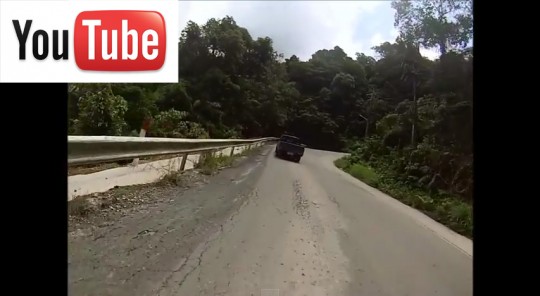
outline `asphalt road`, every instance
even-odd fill
[[[275,158],[271,147],[264,147],[259,155],[253,156],[211,178],[207,184],[176,194],[172,191],[160,202],[136,211],[107,226],[100,227],[85,235],[69,235],[69,295],[131,295],[228,295],[283,296],[356,295],[465,296],[472,295],[472,242],[455,234],[419,213],[382,194],[335,168],[332,161],[342,154],[308,149],[299,164]]]

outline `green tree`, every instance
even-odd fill
[[[395,26],[399,28],[400,32],[400,37],[409,42],[420,44],[425,47],[430,48],[437,47],[442,55],[446,54],[448,50],[456,47],[464,49],[472,38],[473,34],[472,0],[393,0],[391,6],[396,10],[395,17]]]
[[[177,138],[208,138],[207,132],[197,123],[186,120],[188,113],[172,109],[171,109],[166,111],[163,111],[156,115],[153,121],[151,132],[149,134],[154,137]]]
[[[110,85],[95,92],[85,92],[80,98],[78,104],[79,113],[74,128],[77,134],[88,135],[104,135],[121,136],[126,126],[124,116],[128,108],[127,103],[121,96],[113,94]]]

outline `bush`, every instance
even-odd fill
[[[171,108],[170,110],[161,112],[154,118],[154,121],[150,135],[155,137],[178,138],[208,138],[208,134],[204,128],[200,124],[186,120],[188,114]]]
[[[356,163],[358,164],[352,164],[348,169],[348,173],[360,180],[361,180],[367,184],[375,187],[377,186],[379,182],[379,178],[377,174],[370,168],[364,165],[360,164]]]
[[[127,125],[124,121],[124,116],[127,110],[127,103],[123,97],[113,94],[109,86],[103,89],[95,92],[88,92],[81,96],[78,101],[78,108],[79,110],[78,119],[73,121],[73,126],[72,130],[75,134],[88,135],[105,135],[118,136],[122,135],[124,129]]]
[[[335,166],[341,169],[345,169],[348,168],[350,163],[346,157],[342,157],[344,158],[340,158],[334,161]]]
[[[210,153],[202,153],[199,162],[195,166],[195,168],[199,169],[201,173],[208,175],[212,175],[220,169],[226,167],[231,166],[236,156],[215,156]]]

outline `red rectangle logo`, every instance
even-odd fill
[[[95,71],[148,71],[159,70],[165,62],[166,46],[166,28],[164,18],[159,12],[151,11],[109,10],[101,11],[86,11],[79,13],[76,19],[74,30],[74,53],[77,66],[82,70]]]

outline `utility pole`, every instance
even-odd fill
[[[416,73],[413,72],[412,78],[413,82],[413,119],[412,126],[411,139],[411,143],[413,148],[416,147],[416,141],[415,130],[417,118],[417,111],[416,92]]]
[[[364,116],[360,114],[358,115],[366,121],[365,134],[364,138],[367,138],[368,136],[369,125],[369,121],[368,118],[367,118]]]
[[[417,114],[417,110],[416,89],[418,84],[417,81],[418,71],[417,67],[416,54],[419,54],[419,47],[416,43],[414,46],[415,53],[414,51],[414,56],[408,56],[410,52],[405,56],[401,66],[403,71],[401,79],[405,81],[412,77],[412,85],[413,99],[412,114],[413,112],[411,135],[411,143],[412,147],[416,147],[416,132]]]

